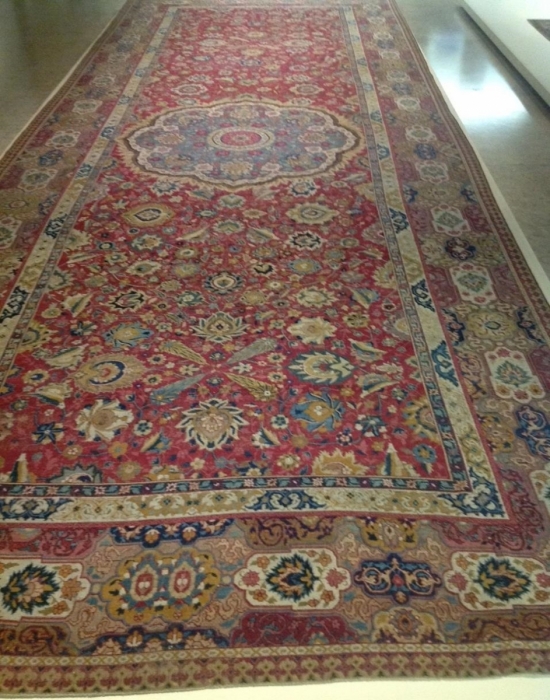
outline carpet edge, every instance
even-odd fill
[[[402,29],[412,47],[417,50],[418,56],[422,61],[422,67],[427,71],[427,76],[431,79],[461,135],[464,141],[471,150],[480,167],[481,173],[505,222],[509,229],[513,240],[517,246],[540,291],[546,302],[550,304],[550,278],[546,273],[538,260],[532,247],[495,180],[478,149],[469,136],[465,127],[454,107],[441,82],[430,65],[426,56],[403,13],[395,0],[388,0]],[[510,261],[511,267],[517,272],[516,262]]]

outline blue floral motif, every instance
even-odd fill
[[[427,288],[426,280],[422,279],[411,287],[412,294],[415,302],[420,306],[429,310],[435,313],[435,310],[431,296]]]
[[[411,204],[415,202],[419,194],[418,190],[410,185],[403,185],[403,192],[404,198],[407,204]]]
[[[379,437],[381,433],[386,432],[386,427],[384,421],[378,416],[360,416],[355,426],[356,429],[361,431],[366,437]]]
[[[300,380],[317,384],[338,384],[346,380],[352,373],[355,368],[351,363],[344,358],[328,351],[315,351],[298,355],[289,366],[290,371],[297,376]]]
[[[398,554],[390,553],[386,560],[368,560],[362,562],[360,570],[355,573],[354,582],[361,586],[368,595],[377,596],[391,596],[397,604],[406,604],[411,597],[432,597],[442,582],[440,576],[432,572],[428,564],[417,562],[405,562]]]
[[[341,421],[344,410],[343,403],[332,399],[327,393],[324,392],[320,395],[312,394],[308,393],[303,400],[293,406],[290,411],[291,416],[301,421],[305,422],[308,431],[332,431]]]
[[[401,232],[410,228],[406,213],[390,208],[389,211],[392,222],[396,233],[401,233]]]
[[[397,83],[395,84],[394,84],[392,89],[399,95],[408,95],[412,94],[412,87],[410,84],[406,83]]]
[[[426,444],[422,444],[414,446],[412,451],[415,458],[422,464],[432,464],[436,461],[437,457],[436,453],[432,447]]]
[[[50,237],[55,239],[60,233],[67,218],[66,214],[59,217],[51,219],[48,223],[44,231],[44,234]]]
[[[415,152],[418,157],[424,160],[433,160],[437,158],[437,152],[435,148],[430,144],[420,143],[415,148]]]
[[[325,505],[319,503],[314,499],[302,490],[273,490],[267,491],[253,504],[247,509],[259,512],[260,511],[309,510],[316,510],[325,508]]]
[[[442,378],[452,383],[453,385],[458,387],[458,382],[447,345],[445,341],[441,341],[437,348],[431,351],[431,355],[437,374]]]
[[[546,459],[550,459],[550,424],[545,414],[541,411],[527,405],[519,409],[516,414],[520,426],[516,431],[516,436],[525,440],[531,454],[542,457]]]
[[[0,519],[13,520],[47,520],[64,505],[71,502],[70,499],[60,498],[42,498],[38,499],[30,498],[26,499],[22,498],[10,498],[6,499],[0,499]]]
[[[53,422],[38,425],[33,433],[33,441],[39,444],[43,443],[46,444],[51,443],[55,444],[57,442],[57,438],[63,435],[63,430],[60,424]]]
[[[466,325],[459,320],[458,315],[454,312],[443,308],[443,312],[447,320],[446,324],[453,346],[457,346],[464,342],[464,332],[466,329]]]
[[[176,297],[176,300],[179,306],[196,306],[197,304],[201,304],[204,300],[204,298],[200,292],[196,292],[191,290],[188,290]]]
[[[454,259],[464,261],[475,257],[476,253],[476,247],[466,240],[459,238],[452,238],[445,243],[445,251]]]
[[[467,184],[461,188],[460,193],[469,203],[478,204],[478,200],[473,185]]]
[[[116,543],[125,544],[138,543],[147,548],[153,548],[164,542],[175,541],[185,545],[196,541],[197,539],[221,535],[233,523],[232,519],[208,519],[199,521],[178,523],[174,525],[165,523],[114,527],[110,530],[112,536]]]
[[[320,264],[316,261],[312,259],[302,258],[294,260],[289,263],[289,268],[294,272],[301,275],[312,274],[318,272],[321,268]]]
[[[527,337],[541,345],[546,344],[540,334],[537,325],[532,318],[529,308],[526,306],[516,309],[517,326],[524,331]]]
[[[39,156],[38,161],[38,165],[42,167],[50,167],[56,165],[63,156],[63,152],[58,149],[53,149]]]
[[[467,515],[474,515],[488,517],[503,517],[505,513],[495,485],[479,475],[473,469],[471,470],[473,491],[456,494],[439,494],[439,498],[447,501],[460,511]]]
[[[0,589],[2,606],[11,613],[22,612],[27,615],[31,615],[36,608],[43,608],[51,602],[54,595],[59,589],[59,584],[55,572],[42,565],[29,564],[24,569],[16,571],[11,575],[6,585]]]
[[[316,583],[320,580],[314,573],[313,569],[309,560],[299,554],[295,554],[291,556],[282,557],[274,568],[267,573],[266,581],[271,590],[283,599],[289,599],[295,602],[300,600],[310,595],[313,591]]]
[[[105,645],[112,649],[114,644],[118,644],[121,654],[130,654],[143,653],[144,649],[156,642],[164,650],[179,650],[184,649],[188,646],[192,648],[197,645],[224,648],[229,646],[228,640],[213,629],[196,628],[187,629],[181,624],[172,624],[161,631],[150,631],[141,626],[130,627],[124,634],[114,635],[103,635],[97,638],[90,647],[82,650],[82,656],[93,656]]]
[[[297,197],[308,196],[315,193],[317,187],[313,181],[309,181],[299,181],[292,184],[290,188],[290,191],[292,195]]]
[[[152,331],[144,327],[139,323],[124,323],[108,330],[103,336],[107,342],[117,349],[122,348],[133,348],[141,342],[149,338],[153,335]]]
[[[17,317],[22,310],[29,295],[28,291],[17,285],[13,290],[9,298],[5,304],[4,308],[0,316],[0,324],[4,322],[7,319]]]
[[[480,585],[486,594],[495,599],[501,601],[507,601],[521,598],[532,587],[532,583],[526,573],[512,565],[508,559],[504,558],[499,559],[492,557],[480,563],[478,568],[477,577],[474,581]]]

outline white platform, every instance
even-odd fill
[[[550,41],[528,22],[532,19],[550,19],[550,0],[462,0],[462,5],[467,12],[500,50],[546,102],[550,105]]]

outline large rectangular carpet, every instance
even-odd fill
[[[0,688],[7,693],[109,693],[247,683],[310,681],[380,676],[458,676],[550,671],[550,396],[549,308],[520,253],[468,143],[446,106],[409,32],[390,0],[351,4],[132,0],[66,84],[12,147],[0,167],[1,308],[0,483]]]

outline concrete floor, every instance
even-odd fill
[[[479,151],[548,276],[550,276],[550,110],[488,40],[459,6],[460,0],[396,0],[473,143]],[[123,4],[123,0],[0,0],[0,153],[8,145]]]

